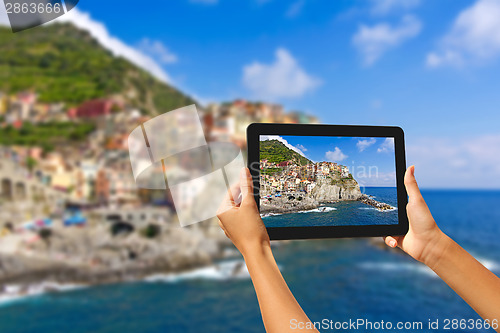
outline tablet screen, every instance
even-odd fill
[[[359,225],[391,225],[398,224],[396,174],[396,166],[393,137],[348,137],[273,135],[259,135],[260,184],[260,212],[266,227],[354,226]]]

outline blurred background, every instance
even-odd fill
[[[196,103],[208,141],[232,141],[245,150],[245,129],[252,122],[396,125],[405,129],[408,165],[415,164],[417,180],[439,226],[497,275],[500,271],[500,139],[499,124],[500,30],[500,0],[355,0],[349,1],[291,0],[181,0],[164,2],[81,1],[75,9],[48,24],[13,34],[4,7],[0,4],[0,326],[1,332],[260,332],[264,331],[253,287],[240,257],[212,220],[181,229],[168,191],[138,190],[132,176],[126,139],[131,130],[150,118],[182,106]],[[337,321],[362,318],[370,321],[423,322],[425,332],[428,320],[480,318],[431,271],[397,250],[388,250],[378,238],[281,242],[274,244],[274,251],[286,281],[313,322],[326,318]]]

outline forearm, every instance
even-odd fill
[[[442,234],[439,242],[435,247],[432,253],[426,263],[433,270],[484,319],[500,321],[500,279],[486,268],[448,236]]]
[[[291,327],[291,321],[296,319],[295,323],[308,323],[309,319],[300,306],[289,289],[279,270],[269,246],[265,246],[244,254],[244,256],[258,299],[264,324],[267,332],[317,332],[316,330],[300,329]]]

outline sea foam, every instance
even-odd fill
[[[195,269],[186,272],[178,273],[156,274],[148,276],[144,280],[148,282],[161,282],[174,283],[189,280],[201,280],[199,279],[211,280],[246,279],[251,277],[243,260],[232,260],[218,263],[211,266]]]
[[[299,211],[296,213],[308,213],[317,212],[321,213],[324,212],[328,212],[337,210],[337,208],[331,207],[319,207],[314,209],[303,211]]]
[[[412,271],[424,274],[428,276],[434,277],[438,277],[431,269],[423,264],[419,263],[412,263],[390,262],[364,262],[357,265],[363,269],[370,270],[390,272],[405,272]],[[475,258],[484,266],[491,271],[497,271],[499,267],[498,263],[492,260],[487,259],[479,257]]]
[[[20,301],[26,298],[40,295],[52,292],[61,292],[73,290],[82,288],[86,287],[85,285],[75,284],[60,284],[55,282],[47,281],[43,282],[26,286],[18,285],[14,284],[6,285],[5,284],[3,292],[0,292],[0,306],[9,304],[18,301]]]
[[[272,216],[278,216],[283,214],[275,213],[263,213],[265,214],[260,214],[260,217],[263,218],[269,217]]]

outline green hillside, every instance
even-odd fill
[[[277,140],[268,140],[266,141],[260,141],[260,159],[266,159],[270,162],[278,163],[291,160],[301,165],[312,164],[312,162],[308,159],[296,152],[286,147],[284,144]]]
[[[77,105],[84,101],[116,94],[120,94],[132,105],[152,115],[162,113],[183,106],[195,103],[193,99],[174,88],[156,79],[150,74],[134,65],[124,58],[114,57],[111,52],[103,47],[85,31],[79,29],[70,24],[51,24],[14,34],[7,27],[0,27],[1,50],[0,55],[0,91],[11,93],[31,89],[40,94],[39,100],[46,102],[65,102],[68,106]]]

